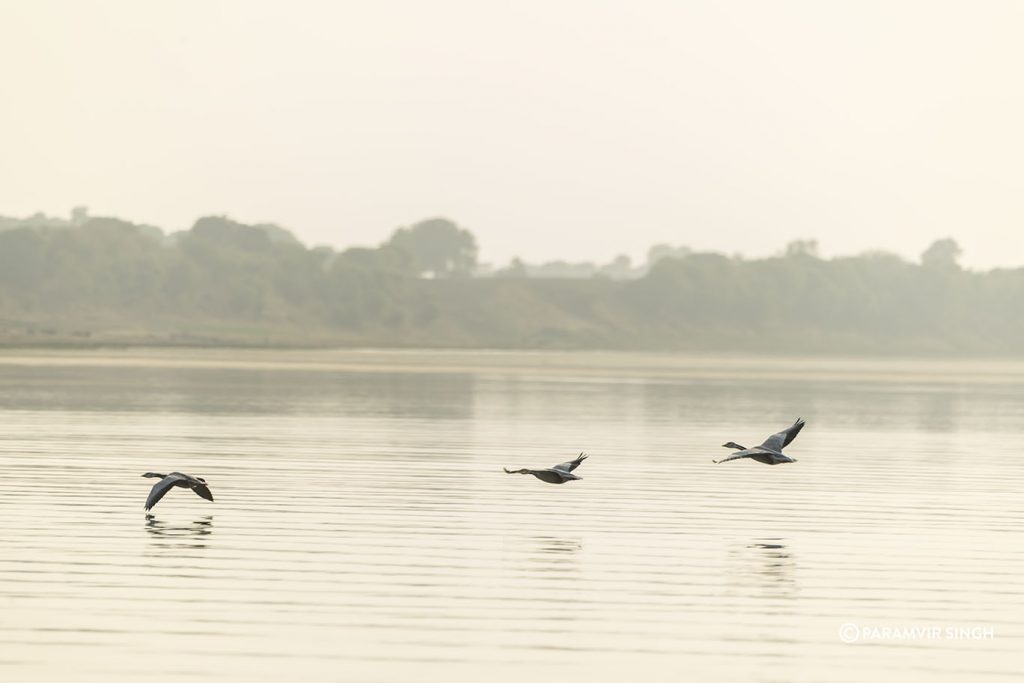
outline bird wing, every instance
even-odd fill
[[[571,472],[583,462],[588,456],[581,452],[578,457],[571,461],[565,462],[557,465],[550,469],[560,470],[567,472]]]
[[[159,481],[153,486],[145,504],[145,508],[147,511],[156,505],[169,490],[175,486],[177,482],[185,480],[185,476],[178,473],[172,473]]]
[[[191,487],[194,492],[201,497],[212,502],[214,498],[207,485],[200,483],[193,483]]]
[[[794,440],[805,424],[804,419],[798,418],[793,425],[769,437],[760,446],[764,448],[776,451],[780,451]]]
[[[756,454],[753,452],[740,452],[742,453],[735,454],[717,461],[712,461],[717,464],[727,462],[733,460],[753,457]]]

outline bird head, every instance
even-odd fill
[[[744,450],[742,446],[739,445],[732,441],[722,444],[722,447],[740,450]]]

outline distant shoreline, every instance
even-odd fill
[[[308,248],[280,226],[248,225],[212,215],[198,219],[192,229],[168,236],[148,226],[80,213],[71,220],[51,225],[39,217],[10,222],[0,233],[0,347],[98,348],[123,347],[228,348],[430,348],[648,351],[652,352],[809,354],[875,357],[1024,357],[1024,319],[1017,304],[1024,296],[1024,268],[975,272],[959,266],[960,247],[949,238],[935,241],[916,264],[880,251],[828,259],[818,257],[814,243],[797,240],[778,255],[754,260],[657,244],[644,265],[581,276],[573,268],[532,274],[525,263],[483,275],[476,269],[474,237],[448,220],[434,219],[397,230],[388,242],[370,248]]]
[[[351,333],[319,328],[287,331],[257,327],[210,326],[191,331],[137,330],[106,329],[98,331],[47,328],[40,325],[31,334],[5,326],[0,318],[0,353],[19,350],[63,352],[117,350],[201,350],[303,351],[314,352],[379,350],[535,353],[605,353],[736,357],[873,359],[888,360],[969,361],[973,360],[1024,361],[1024,347],[1020,353],[987,351],[971,348],[955,351],[948,348],[880,340],[818,339],[814,345],[788,347],[774,339],[760,348],[752,348],[734,339],[732,343],[709,344],[704,340],[675,340],[674,344],[623,338],[593,340],[591,345],[579,344],[579,339],[547,339],[534,345],[512,342],[507,345],[497,345],[456,335],[439,335],[435,340],[430,334],[417,330]]]
[[[555,351],[480,349],[397,349],[365,348],[329,349],[177,348],[136,346],[116,348],[73,349],[33,348],[0,348],[0,367],[42,367],[226,369],[280,371],[442,373],[561,377],[596,377],[623,380],[668,380],[691,379],[720,380],[876,382],[900,379],[915,383],[954,383],[961,382],[1005,384],[1024,383],[1024,360],[895,358],[805,355],[801,356],[617,351]]]

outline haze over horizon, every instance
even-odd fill
[[[483,261],[607,260],[624,251],[640,261],[650,245],[662,242],[755,257],[777,252],[793,239],[817,239],[825,256],[885,248],[914,260],[935,238],[952,237],[962,245],[964,266],[975,268],[1024,265],[1024,166],[1024,95],[1014,85],[1024,53],[1019,37],[1024,8],[1016,3],[875,2],[846,6],[808,2],[754,3],[518,3],[500,6],[463,2],[388,2],[356,7],[325,3],[191,2],[157,5],[111,0],[83,4],[51,1],[0,5],[0,59],[5,65],[0,113],[0,214],[25,215],[40,211],[65,217],[74,205],[171,230],[187,229],[201,215],[226,214],[243,222],[278,222],[308,244],[380,244],[397,226],[446,215],[477,235]]]

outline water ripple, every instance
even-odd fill
[[[1024,641],[1023,459],[1005,455],[1005,443],[1020,439],[1024,404],[1019,368],[999,382],[992,367],[978,384],[962,369],[942,381],[858,380],[856,373],[807,374],[778,391],[763,392],[768,379],[674,368],[661,378],[648,366],[634,379],[589,365],[550,375],[516,369],[458,368],[448,356],[436,373],[422,367],[366,371],[327,363],[315,373],[290,357],[278,367],[265,359],[238,367],[126,364],[105,365],[8,362],[0,386],[0,676],[6,680],[131,680],[324,678],[329,671],[348,681],[617,680],[645,671],[644,678],[720,680],[1011,680],[1021,675]],[[797,465],[771,468],[748,462],[712,465],[726,439],[754,441],[801,413],[810,425],[793,447]],[[908,640],[846,644],[837,635],[842,625],[989,627],[992,639]],[[207,478],[217,503],[174,489],[147,517],[141,506],[152,483],[139,474],[174,468]],[[503,466],[549,466],[585,449],[589,455],[580,481],[558,487],[500,471]]]

